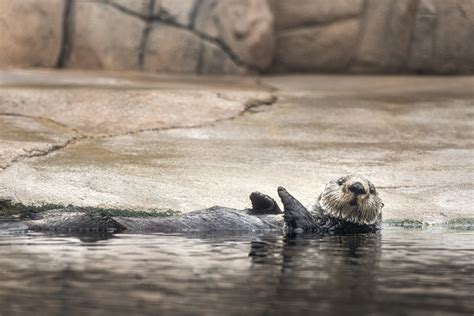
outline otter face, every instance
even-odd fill
[[[375,187],[372,183],[365,178],[353,175],[349,175],[328,183],[319,198],[319,204],[330,216],[353,223],[366,225],[375,223],[381,216],[381,212],[384,205],[381,200]]]

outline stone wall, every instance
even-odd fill
[[[46,67],[123,70],[143,70],[168,73],[233,74],[252,72],[373,72],[474,73],[474,0],[223,0],[1,0],[0,5],[0,68],[15,67]]]
[[[310,71],[319,71],[397,73],[401,72],[444,73],[474,73],[474,0],[295,0],[289,1],[273,0],[273,9],[275,16],[276,48],[273,69],[280,72],[295,71],[305,72]]]

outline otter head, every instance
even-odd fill
[[[357,224],[365,225],[374,223],[381,218],[381,212],[384,205],[381,200],[375,187],[371,182],[364,178],[354,175],[349,175],[340,178],[334,181],[329,182],[320,196],[318,202],[320,206],[329,216]]]

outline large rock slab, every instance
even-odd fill
[[[75,1],[73,24],[71,35],[72,46],[69,58],[66,60],[65,65],[72,68],[93,69],[101,68],[104,69],[139,69],[139,52],[146,23],[139,18],[125,13],[109,4],[99,2],[79,1]]]
[[[26,158],[44,155],[52,151],[62,147],[72,140],[79,136],[79,134],[47,119],[36,117],[29,117],[13,115],[8,115],[0,113],[0,170],[6,168],[15,161],[19,161]]]
[[[145,51],[144,58],[144,70],[165,73],[187,73],[210,74],[242,74],[248,71],[243,67],[238,66],[230,56],[220,47],[211,41],[202,39],[190,30],[173,27],[158,23],[152,25]]]
[[[66,59],[66,66],[76,68],[129,69],[143,68],[148,71],[171,73],[221,73],[232,74],[243,73],[257,68],[262,69],[270,65],[273,53],[273,39],[272,16],[266,1],[261,0],[233,1],[187,1],[181,2],[164,0],[152,2],[143,0],[134,2],[116,0],[112,1],[79,2],[75,5],[71,41],[71,52]]]
[[[70,88],[49,86],[24,88],[19,86],[0,89],[0,112],[48,118],[74,129],[85,135],[98,135],[119,134],[143,130],[197,126],[208,123],[237,116],[251,107],[263,103],[271,103],[274,95],[263,90],[254,83],[249,86],[245,79],[231,83],[226,83],[224,78],[220,84],[203,84],[191,78],[160,80],[153,78],[154,85],[137,82],[124,85],[121,81],[102,88],[86,86],[80,87],[84,82],[80,80],[75,84],[70,81]],[[59,76],[55,84],[65,85]],[[136,80],[131,75],[132,83]],[[51,85],[55,82],[50,78]],[[47,80],[48,76],[42,76]]]
[[[353,71],[370,72],[399,72],[405,69],[408,57],[411,37],[411,29],[413,28],[417,6],[417,2],[412,0],[402,0],[398,1],[386,0],[368,0],[361,37],[358,46],[357,55],[353,67]]]
[[[257,189],[276,197],[276,187],[282,185],[306,204],[313,203],[326,182],[343,174],[356,172],[367,175],[377,186],[385,204],[384,219],[409,219],[437,223],[472,216],[471,197],[474,192],[472,180],[473,134],[473,77],[423,77],[333,76],[264,77],[263,83],[278,88],[279,101],[270,107],[261,107],[229,120],[198,127],[139,132],[107,137],[93,137],[79,141],[46,156],[28,159],[16,163],[0,173],[0,196],[28,204],[42,202],[137,209],[171,208],[176,210],[187,211],[218,205],[243,208],[249,205],[248,194]]]
[[[434,64],[433,58],[435,50],[434,41],[436,30],[437,22],[436,9],[433,2],[424,0],[418,3],[418,7],[414,22],[413,35],[413,41],[410,48],[410,53],[408,61],[408,67],[412,70],[419,72],[428,72],[433,68]]]
[[[357,55],[352,70],[358,72],[405,72],[410,71],[444,73],[471,73],[474,69],[474,46],[471,39],[474,35],[474,2],[467,0],[442,1],[430,0],[417,1],[411,0],[396,1],[386,0],[369,0],[365,16],[363,32],[358,48]]]
[[[351,19],[334,23],[327,26],[319,27],[308,27],[292,29],[279,32],[277,38],[277,46],[275,58],[275,70],[280,71],[284,71],[290,69],[294,71],[304,72],[313,71],[343,71],[348,68],[349,64],[352,60],[357,43],[360,25],[359,19]]]
[[[24,0],[20,1],[12,0],[4,0],[0,2],[0,67],[30,67],[34,66],[51,67],[55,66],[61,49],[63,14],[65,1],[59,0],[46,0],[42,1],[30,0]]]
[[[313,26],[317,26],[321,24],[343,19],[352,18],[360,15],[363,7],[363,0],[334,0],[330,1],[324,0],[298,0],[288,1],[272,0],[272,7],[275,14],[275,25],[277,30]]]
[[[225,44],[227,49],[244,65],[263,70],[270,66],[272,61],[274,44],[273,29],[273,16],[266,0],[226,0],[222,1],[208,0],[203,0],[196,12],[196,16],[193,25],[194,29],[210,37],[218,40]]]
[[[126,0],[94,0],[100,2],[114,6],[115,6],[125,12],[128,12],[142,16],[149,16],[154,12],[150,9],[153,9],[151,5],[153,0],[132,0],[134,1]]]
[[[163,91],[134,90],[124,91],[112,91],[86,88],[65,90],[61,89],[29,89],[14,88],[6,90],[0,90],[0,111],[11,113],[47,117],[77,130],[83,134],[90,135],[118,134],[143,130],[177,127],[196,126],[218,120],[235,117],[255,104],[272,102],[272,95],[266,92],[198,91],[181,90]]]
[[[170,73],[196,73],[198,68],[200,51],[202,44],[200,39],[189,30],[182,29],[157,23],[153,26],[150,32],[147,43],[144,56],[144,68],[148,71],[152,71]]]
[[[363,13],[366,2],[357,0],[343,1],[297,0],[296,2],[290,1],[274,1],[272,6],[275,16],[276,47],[273,65],[272,69],[277,72],[344,72],[349,68],[355,56],[360,38],[361,28],[364,18]]]
[[[433,69],[441,73],[474,73],[474,67],[474,32],[474,2],[467,0],[444,1],[440,0],[433,1],[437,11],[437,15],[436,36],[433,40],[435,44],[433,55]],[[422,18],[423,14],[421,12],[418,19]],[[421,2],[423,4],[426,0]]]
[[[227,53],[214,43],[206,41],[203,41],[202,43],[197,71],[195,71],[199,74],[208,74],[215,75],[224,73],[227,74],[244,74],[248,73],[248,69],[241,65],[237,65],[235,61],[229,57]]]
[[[398,73],[411,72],[434,73],[474,73],[474,45],[472,40],[474,32],[474,3],[469,0],[455,0],[451,1],[437,0],[395,0],[339,1],[298,0],[297,3],[288,1],[272,1],[275,15],[277,43],[273,70],[281,72],[296,71],[329,71],[367,73]],[[343,24],[353,18],[361,19],[357,34],[342,32],[329,32],[323,37],[320,33],[325,29],[334,29],[333,25]],[[334,67],[334,57],[343,57],[340,67]],[[333,42],[337,44],[346,53],[338,52]]]
[[[424,0],[419,2],[416,18],[413,30],[413,42],[410,50],[409,67],[410,71],[422,72],[455,73],[470,73],[474,72],[474,45],[471,39],[474,35],[474,2],[467,0],[444,1],[428,0]]]
[[[197,9],[195,5],[198,5],[199,0],[188,0],[184,1],[166,0],[155,0],[155,6],[153,14],[157,16],[165,16],[182,25],[190,26],[193,18],[193,10]]]

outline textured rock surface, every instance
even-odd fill
[[[354,1],[335,1],[299,0],[300,6],[293,6],[294,2],[282,1],[274,1],[273,5],[276,23],[276,51],[273,69],[279,71],[326,71],[394,73],[405,72],[465,73],[472,73],[474,69],[474,45],[471,39],[474,35],[474,2],[467,0],[444,1],[440,0],[368,0],[364,2]],[[343,32],[334,32],[337,24],[342,31],[347,22],[356,18],[360,20],[360,27],[357,34]],[[332,66],[336,56],[342,59],[340,67]],[[321,32],[330,34],[321,38]]]
[[[154,15],[163,15],[165,14],[177,22],[184,25],[190,25],[193,17],[193,10],[198,8],[195,8],[196,4],[198,4],[199,0],[187,0],[183,1],[169,0],[155,0],[155,4]]]
[[[472,72],[474,68],[474,45],[471,39],[474,35],[474,2],[467,0],[440,1],[434,0],[424,0],[420,1],[408,0],[397,1],[383,0],[369,0],[365,15],[364,28],[356,58],[352,70],[366,72],[395,72],[406,71],[452,73]]]
[[[272,101],[271,95],[265,92],[248,92],[217,91],[213,92],[203,91],[194,91],[177,89],[170,91],[150,91],[146,90],[112,91],[88,88],[67,90],[61,89],[32,89],[26,90],[13,88],[6,90],[0,90],[0,111],[10,113],[48,117],[88,135],[124,133],[131,131],[176,127],[195,126],[221,119],[234,117],[256,103],[267,103]]]
[[[97,2],[101,2],[107,4],[107,3],[118,8],[124,12],[129,12],[144,16],[146,16],[150,14],[151,4],[152,6],[152,0],[132,0],[134,1],[126,0],[94,0]]]
[[[434,3],[437,13],[437,30],[432,39],[435,44],[432,54],[434,60],[433,61],[432,67],[438,69],[443,73],[451,73],[464,72],[467,70],[474,72],[474,33],[474,1],[464,0],[448,1],[436,0]],[[429,13],[420,12],[418,16],[418,20],[429,18]],[[433,5],[428,3],[425,6],[425,12]],[[420,5],[428,1],[424,0]],[[421,27],[427,27],[422,24]]]
[[[202,39],[189,29],[173,27],[159,23],[154,23],[151,27],[144,55],[144,64],[143,68],[149,71],[172,73],[218,74],[222,73],[231,74],[240,74],[246,72],[245,68],[237,65],[230,56],[219,47],[211,41]],[[170,38],[178,39],[180,40],[170,40]]]
[[[428,71],[433,68],[434,64],[433,58],[435,50],[434,41],[437,23],[436,14],[436,10],[434,4],[430,1],[423,0],[419,2],[417,14],[415,16],[415,27],[413,31],[413,42],[408,62],[408,66],[411,70],[418,71]]]
[[[296,0],[288,1],[272,0],[272,7],[277,18],[275,24],[277,30],[284,29],[289,29],[316,25],[354,17],[360,15],[363,7],[363,0],[334,0],[330,1],[324,0]]]
[[[211,42],[203,42],[202,45],[198,67],[196,72],[199,74],[219,74],[223,73],[230,74],[243,74],[247,72],[246,67],[237,65],[220,47]]]
[[[217,39],[225,44],[237,57],[244,64],[263,70],[271,64],[273,52],[273,17],[266,0],[227,0],[223,1],[209,0],[203,0],[201,7],[196,14],[196,18],[194,24],[196,30],[209,36]]]
[[[88,87],[78,87],[72,88],[54,87],[54,80],[49,87],[42,87],[26,89],[19,87],[0,89],[0,113],[11,113],[19,115],[27,115],[35,117],[46,117],[78,131],[83,134],[88,135],[120,134],[142,130],[197,126],[219,120],[231,118],[236,116],[253,106],[272,102],[274,96],[255,85],[242,89],[242,84],[237,81],[234,86],[212,85],[197,84],[193,85],[171,80],[156,80],[155,90],[138,85],[126,87],[120,84],[111,84],[108,88]],[[56,85],[62,83],[56,80]]]
[[[127,15],[112,6],[98,2],[80,1],[76,3],[74,10],[74,26],[72,32],[72,48],[66,66],[74,68],[90,68],[94,69],[98,68],[109,69],[139,69],[139,51],[145,26],[145,22],[133,16]]]
[[[359,19],[349,19],[342,22],[334,23],[325,27],[320,26],[299,28],[282,31],[278,34],[277,41],[278,42],[275,58],[277,62],[274,69],[281,71],[286,71],[288,70],[304,72],[310,69],[317,69],[321,71],[344,71],[348,66],[352,59],[357,42],[359,30]]]
[[[293,1],[265,0],[69,0],[27,0],[23,1],[3,0],[0,5],[1,36],[0,41],[0,67],[31,67],[36,66],[105,69],[139,69],[147,71],[172,73],[231,74],[250,72],[297,72],[414,73],[474,73],[474,4],[473,0],[297,0]]]
[[[93,2],[77,2],[73,9],[72,47],[70,55],[66,57],[66,66],[77,68],[128,69],[143,69],[149,71],[171,73],[226,73],[233,74],[245,72],[249,70],[264,69],[270,65],[273,53],[273,40],[272,15],[265,0],[187,1],[180,2],[167,0],[155,1],[139,1],[133,2],[121,0],[99,1]]]
[[[0,173],[0,198],[11,198],[28,204],[41,202],[139,209],[169,208],[187,211],[218,205],[242,208],[249,205],[248,194],[257,189],[276,197],[276,186],[283,185],[305,204],[312,203],[327,181],[343,174],[356,172],[367,175],[377,186],[385,204],[384,219],[410,219],[437,223],[472,216],[472,197],[474,186],[472,181],[474,93],[472,77],[304,76],[290,76],[263,78],[264,84],[274,86],[279,100],[270,107],[258,107],[234,118],[198,127],[147,131],[104,137],[81,138],[60,150],[54,150],[45,156],[25,159],[14,163]],[[126,128],[130,123],[119,105],[110,108],[106,100],[128,99],[122,94],[113,96],[127,87],[139,88],[143,83],[155,98],[207,92],[211,95],[223,90],[225,79],[196,79],[181,77],[171,81],[135,78],[123,76],[115,83],[108,81],[108,89],[87,89],[111,95],[98,98],[109,111],[110,126],[116,131],[122,131],[117,122],[118,116]],[[241,103],[259,91],[253,82],[230,82],[235,95],[230,102],[223,95],[218,102],[233,109],[233,102]],[[169,120],[175,114],[184,118],[182,107],[173,103],[159,110],[159,118]],[[14,89],[6,86],[0,90],[22,95],[21,90],[34,91],[30,81],[25,80],[23,89],[17,75]],[[99,110],[80,113],[80,121],[91,124],[101,118],[103,111]],[[142,114],[127,113],[138,119],[152,115],[146,105],[135,109]],[[195,104],[200,111],[215,107],[206,100]],[[104,83],[104,76],[88,79],[92,83]],[[65,75],[60,73],[57,83],[65,83]],[[195,116],[201,115],[188,105],[187,109]],[[52,74],[43,81],[53,84]],[[87,79],[83,77],[77,82],[81,84]],[[70,79],[69,88],[75,87]]]
[[[65,127],[50,120],[42,118],[28,117],[11,115],[7,115],[0,113],[0,170],[5,168],[15,161],[19,161],[25,158],[44,155],[65,145],[79,135],[79,134],[66,128]]]
[[[151,30],[149,36],[144,57],[144,69],[151,71],[177,73],[197,73],[199,59],[195,57],[200,55],[201,48],[201,40],[191,32],[187,30],[160,24],[156,24]]]
[[[397,1],[387,0],[368,0],[365,15],[363,27],[353,68],[356,71],[368,72],[384,70],[392,72],[401,71],[406,66],[410,45],[411,28],[413,28],[417,6],[415,1],[411,0],[401,0]]]
[[[64,7],[64,1],[60,0],[46,0],[42,1],[32,0],[12,1],[6,0],[0,2],[0,67],[29,67],[33,66],[54,67],[61,49],[62,27],[62,22]]]

